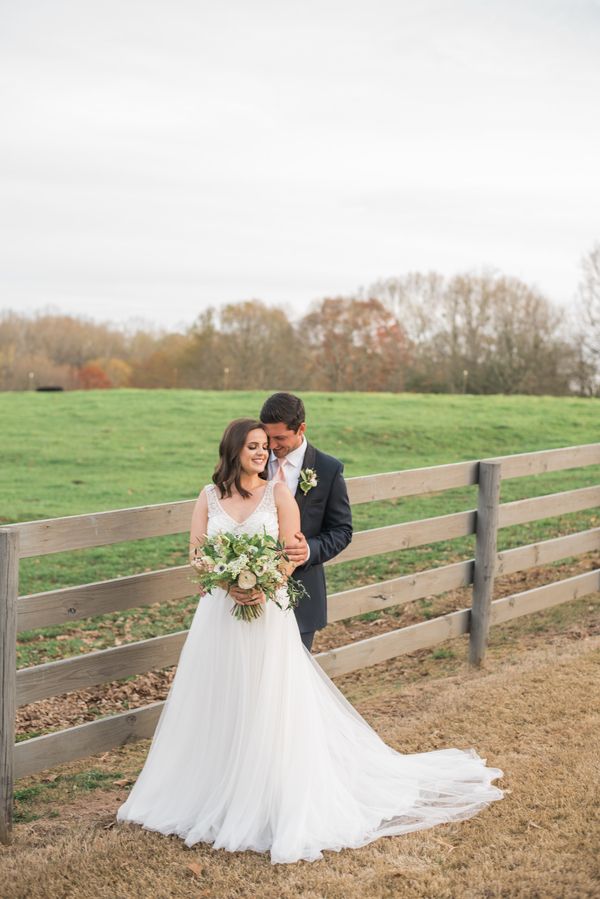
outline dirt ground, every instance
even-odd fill
[[[145,757],[149,741],[126,745],[119,750],[59,768],[48,775],[48,789],[30,805],[40,817],[15,825],[13,844],[0,847],[0,896],[4,899],[102,899],[194,897],[260,899],[345,899],[513,897],[532,899],[600,897],[600,595],[565,604],[559,617],[551,611],[495,628],[484,667],[474,671],[466,662],[466,639],[444,644],[447,653],[418,652],[341,678],[336,682],[382,737],[398,751],[415,752],[450,746],[475,747],[490,765],[503,769],[505,778],[496,782],[507,794],[473,819],[403,836],[384,838],[362,849],[327,853],[319,862],[272,866],[268,857],[254,853],[229,853],[200,844],[188,849],[179,838],[163,836],[129,824],[115,824],[114,815]],[[103,772],[107,780],[97,789],[67,788],[67,778],[90,769]],[[42,782],[43,775],[18,782],[21,789]]]

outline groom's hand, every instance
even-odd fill
[[[292,543],[286,543],[285,547],[285,551],[290,560],[294,562],[296,566],[300,566],[306,562],[309,556],[309,548],[305,537],[302,532],[298,531],[294,536],[296,542]]]

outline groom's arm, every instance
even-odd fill
[[[317,536],[306,538],[310,551],[309,560],[301,567],[305,570],[314,565],[323,564],[336,556],[345,549],[351,541],[353,532],[351,508],[346,485],[343,475],[343,467],[341,464],[334,476],[325,510],[321,532]]]

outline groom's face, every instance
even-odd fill
[[[278,422],[263,425],[269,438],[269,445],[276,458],[283,458],[302,444],[304,434],[306,427],[305,421],[300,425],[297,431],[290,430],[284,422]]]

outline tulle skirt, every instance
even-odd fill
[[[180,836],[188,847],[202,841],[230,851],[244,850],[269,851],[272,863],[320,859],[323,851],[362,846],[386,835],[397,835],[471,817],[505,794],[491,782],[504,774],[499,768],[488,767],[474,749],[450,748],[404,755],[388,747],[338,690],[302,644],[293,612],[268,602],[260,618],[250,622],[237,621],[230,613],[233,601],[219,588],[200,600],[144,766],[125,803],[119,807],[116,820],[134,822],[149,830]]]

